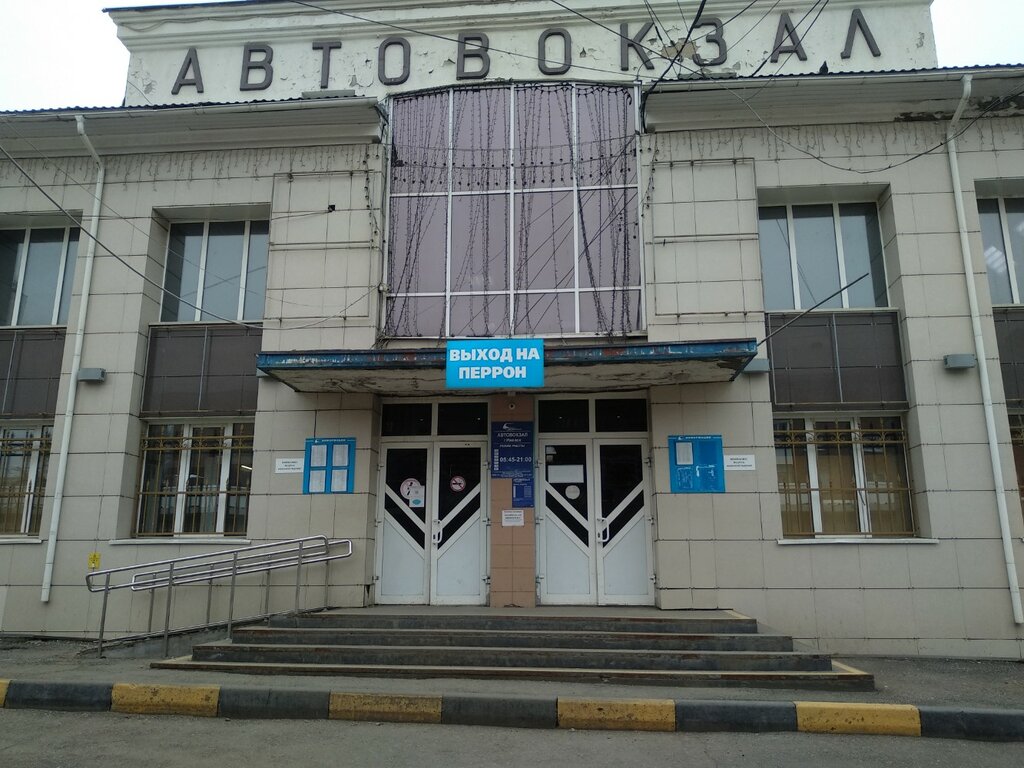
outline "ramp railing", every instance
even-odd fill
[[[312,565],[324,563],[324,608],[328,607],[329,573],[327,563],[352,556],[352,541],[347,539],[330,539],[322,535],[312,536],[108,569],[90,572],[86,576],[86,585],[90,592],[103,594],[98,640],[98,653],[102,656],[109,596],[111,592],[127,589],[133,592],[151,592],[147,632],[133,637],[152,637],[161,633],[153,631],[153,615],[156,591],[166,590],[162,635],[164,657],[168,656],[172,619],[172,599],[174,588],[189,585],[206,585],[206,622],[180,628],[175,631],[192,631],[220,625],[224,620],[213,621],[211,617],[214,582],[229,582],[227,630],[229,640],[236,620],[234,615],[236,588],[239,578],[256,574],[266,574],[263,612],[245,617],[244,621],[258,620],[279,612],[270,610],[270,572],[286,569],[295,569],[294,611],[299,612],[303,570]]]

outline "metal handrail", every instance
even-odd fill
[[[181,557],[90,572],[86,576],[86,586],[91,593],[103,592],[103,596],[98,641],[98,653],[102,655],[109,592],[127,588],[134,592],[148,591],[154,596],[157,589],[167,589],[163,638],[163,654],[168,656],[172,597],[173,587],[199,583],[207,583],[206,623],[192,628],[197,629],[215,625],[210,620],[213,581],[230,579],[227,627],[229,640],[232,635],[235,591],[238,576],[269,572],[294,567],[296,571],[294,611],[299,612],[302,567],[350,557],[354,548],[350,539],[329,539],[323,535],[311,536],[208,553]],[[325,568],[324,586],[325,590],[324,607],[328,605],[329,569]],[[261,616],[270,616],[269,603],[270,580],[268,575],[266,582],[266,612]],[[152,629],[153,597],[151,597],[149,624]],[[343,551],[333,551],[342,546]]]

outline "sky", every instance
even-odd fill
[[[76,106],[116,106],[122,102],[129,55],[116,37],[115,26],[102,11],[103,7],[160,5],[173,2],[190,4],[199,0],[0,0],[0,18],[5,38],[0,50],[0,111]],[[1020,0],[934,0],[932,11],[940,66],[1024,63],[1024,45],[1020,32],[1024,27],[1024,2]],[[586,7],[577,0],[576,7]]]

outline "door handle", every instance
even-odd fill
[[[603,525],[599,532],[599,541],[602,543],[607,543],[610,538],[610,529],[607,524],[602,521]]]
[[[432,543],[436,545],[441,543],[443,532],[440,521],[435,519],[432,522],[433,531],[431,537]]]

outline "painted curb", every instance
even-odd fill
[[[133,714],[171,714],[212,717],[217,716],[220,686],[151,685],[138,684],[113,684],[110,711]]]
[[[647,699],[588,699],[558,698],[558,728],[657,731],[676,731],[675,702],[671,700]]]
[[[422,723],[440,723],[442,716],[442,696],[410,695],[372,694],[330,692],[329,715],[330,719],[368,721]]]
[[[273,688],[242,688],[201,685],[160,685],[0,680],[0,708],[37,709],[264,719],[338,719],[364,721],[477,725],[502,727],[701,732],[798,732],[828,734],[891,735],[1000,741],[1024,741],[1024,710],[966,708],[847,702],[767,701],[679,699],[604,699],[504,696],[481,694],[425,695],[376,694]]]
[[[797,729],[802,732],[821,733],[921,736],[921,721],[918,708],[912,705],[837,702],[812,702],[796,701]]]
[[[529,728],[556,728],[558,723],[558,712],[557,701],[553,698],[509,697],[505,698],[483,695],[462,694],[442,697],[442,723],[447,724],[476,725]]]
[[[738,732],[784,732],[797,730],[796,708],[794,702],[760,702],[720,700],[677,700],[676,705],[676,725],[678,731],[699,732],[733,731]]]
[[[920,706],[922,733],[926,737],[955,738],[1006,741],[1024,741],[1024,713],[1020,710],[1005,710],[966,708],[961,709],[926,706]]]
[[[111,705],[112,685],[99,683],[57,683],[22,681],[9,681],[4,707],[14,709],[40,709],[74,711],[110,711]]]
[[[221,687],[218,702],[218,713],[220,717],[246,719],[327,719],[330,711],[330,692],[326,691],[260,688],[241,688]]]

